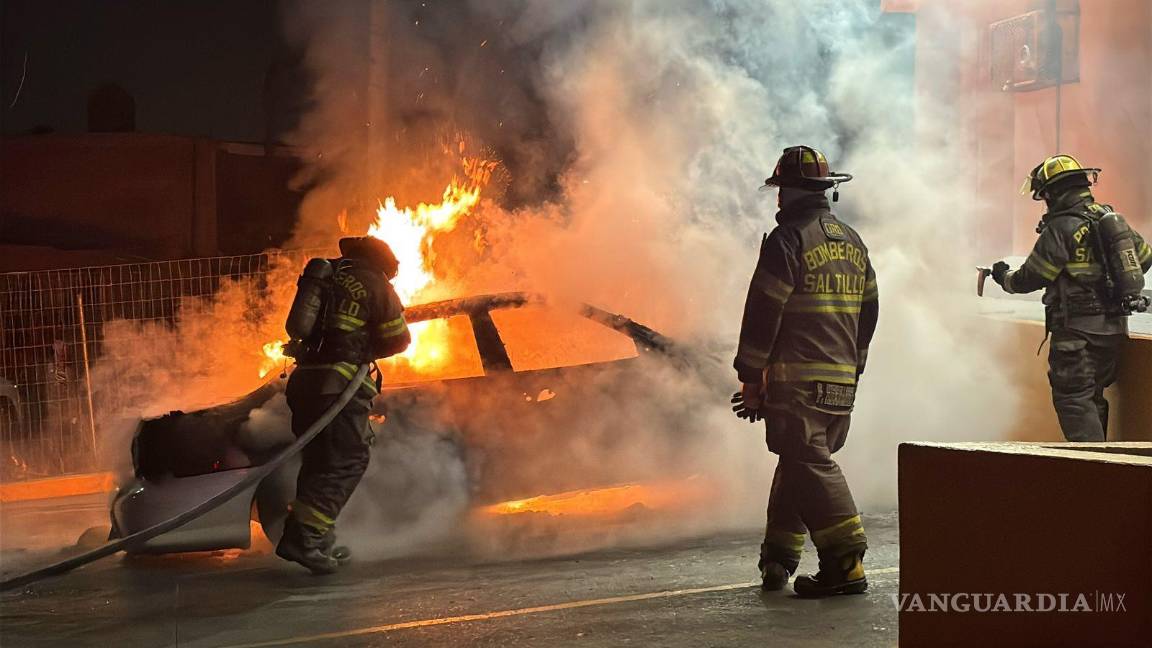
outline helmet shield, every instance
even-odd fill
[[[772,187],[791,187],[815,191],[822,191],[852,179],[852,175],[831,172],[826,158],[820,151],[808,146],[794,146],[785,149],[778,161],[772,176],[766,179],[760,190],[766,190]]]
[[[1044,192],[1058,182],[1075,175],[1082,175],[1089,184],[1095,184],[1101,169],[1097,168],[1084,168],[1073,156],[1061,154],[1046,159],[1032,170],[1021,189],[1021,195],[1031,192],[1033,200],[1044,200]]]

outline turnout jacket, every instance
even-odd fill
[[[342,258],[333,261],[335,268],[332,288],[327,297],[322,327],[321,342],[316,350],[309,352],[299,359],[299,369],[312,370],[327,370],[344,378],[343,382],[336,380],[325,381],[320,393],[338,393],[354,375],[357,365],[403,352],[412,340],[403,315],[403,307],[398,296],[383,272],[366,261],[358,258]],[[374,395],[378,390],[375,383],[366,378],[364,387]]]
[[[878,294],[876,278],[866,247],[856,231],[832,215],[827,198],[817,195],[796,201],[777,214],[778,226],[764,239],[746,299],[738,350],[734,365],[742,382],[756,384],[768,379],[770,398],[776,386],[786,386],[785,392],[794,395],[812,394],[811,384],[853,386],[866,365],[868,348],[878,320]],[[855,390],[849,390],[848,409]]]
[[[1127,319],[1108,311],[1106,277],[1098,255],[1095,242],[1090,235],[1090,222],[1111,211],[1110,207],[1095,202],[1087,190],[1072,195],[1066,206],[1058,206],[1044,216],[1040,235],[1026,261],[1020,268],[1007,274],[1003,286],[1007,293],[1029,293],[1043,288],[1047,319],[1050,328],[1068,328],[1088,333],[1105,334],[1122,334],[1127,332]],[[1137,256],[1144,273],[1152,267],[1152,248],[1133,230]]]

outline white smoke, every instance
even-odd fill
[[[544,72],[548,94],[575,127],[579,156],[570,171],[566,206],[572,220],[550,238],[543,256],[534,231],[531,244],[507,246],[528,257],[524,274],[627,312],[679,336],[734,340],[748,276],[754,266],[760,231],[771,229],[772,198],[753,191],[785,146],[806,142],[827,152],[836,168],[855,173],[835,210],[869,242],[881,287],[881,319],[844,463],[863,506],[894,506],[896,443],[905,440],[998,439],[1014,419],[1015,401],[1008,379],[994,370],[1004,341],[989,338],[973,312],[971,279],[974,249],[966,233],[974,205],[955,161],[964,158],[951,139],[933,136],[926,147],[917,133],[944,133],[952,129],[933,97],[913,97],[909,61],[914,33],[893,34],[878,28],[875,3],[640,2],[590,5],[585,37],[569,37],[551,53]]]
[[[912,30],[885,28],[874,1],[682,0],[523,2],[478,0],[455,9],[469,25],[498,25],[513,51],[530,51],[535,58],[524,78],[541,102],[552,138],[572,143],[554,192],[542,203],[505,210],[488,205],[493,216],[485,233],[490,245],[484,264],[468,268],[467,287],[475,292],[516,287],[587,301],[623,313],[701,348],[723,343],[725,363],[733,352],[747,283],[755,264],[761,233],[773,227],[774,197],[756,191],[784,147],[804,142],[826,152],[835,170],[854,173],[835,211],[860,231],[870,249],[880,284],[881,318],[847,446],[839,456],[863,509],[889,509],[894,505],[896,444],[901,441],[993,439],[1005,433],[1016,408],[1007,380],[993,370],[1003,341],[989,338],[974,317],[969,294],[974,248],[964,234],[976,207],[955,161],[963,158],[945,137],[933,137],[927,147],[916,135],[950,130],[933,97],[914,98],[911,77]],[[742,494],[728,499],[734,516],[747,526],[759,525],[772,465],[761,432],[732,418],[718,382],[738,388],[733,371],[699,376],[690,389],[658,371],[635,399],[624,401],[606,390],[604,411],[658,412],[670,395],[694,401],[699,438],[678,450],[690,454],[699,470],[725,479]],[[348,62],[340,54],[339,22],[314,23],[309,53],[318,81],[317,109],[300,132],[311,148],[350,148],[347,116],[338,110],[348,95],[325,92],[333,80],[348,80]],[[431,28],[411,23],[417,10],[406,5],[392,14],[391,34],[408,47],[389,49],[393,67],[421,69],[461,51]],[[471,86],[441,69],[431,101],[450,108],[453,125],[475,120],[499,106],[471,103],[457,91]],[[305,206],[300,235],[324,232],[333,210]],[[325,203],[337,188],[363,181],[363,174],[339,164],[325,169],[339,179],[320,191]],[[496,150],[520,151],[526,139],[480,134]],[[656,444],[665,419],[656,414],[636,439]],[[373,87],[399,110],[415,98]],[[413,452],[413,462],[429,456],[425,475],[443,472],[431,453]],[[521,180],[536,186],[546,184],[528,169]],[[485,84],[513,83],[480,75]],[[371,187],[392,194],[403,188]]]
[[[247,453],[269,456],[279,449],[292,443],[295,439],[291,431],[291,414],[284,392],[278,392],[258,408],[252,410],[236,432],[235,443]]]
[[[385,428],[373,447],[370,467],[342,516],[339,533],[361,539],[371,538],[371,542],[359,542],[358,553],[372,559],[392,558],[450,542],[468,507],[470,488],[463,456],[451,437],[434,430],[392,425]]]

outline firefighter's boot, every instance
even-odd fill
[[[859,594],[865,592],[868,586],[862,562],[863,553],[854,553],[839,557],[820,560],[819,572],[814,575],[805,575],[797,577],[794,583],[794,590],[797,595],[804,598],[819,598],[842,594]]]
[[[788,569],[780,563],[774,562],[767,562],[761,569],[761,589],[764,591],[778,591],[784,588],[787,584],[791,575]]]
[[[776,591],[784,588],[799,564],[805,540],[805,533],[774,528],[770,514],[770,520],[761,549],[758,565],[762,581],[761,586],[764,591]]]
[[[281,558],[298,563],[317,575],[331,574],[337,571],[339,564],[338,560],[325,550],[325,533],[316,528],[299,522],[292,514],[285,521],[284,532],[275,552]]]
[[[351,562],[352,556],[352,552],[347,546],[341,545],[335,545],[336,541],[334,529],[329,529],[324,538],[324,551],[335,559],[341,567]]]

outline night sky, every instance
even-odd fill
[[[124,87],[136,100],[137,130],[239,141],[262,141],[265,136],[265,78],[273,72],[273,96],[280,100],[273,126],[278,135],[291,128],[306,83],[297,55],[283,40],[278,4],[275,0],[134,2],[99,0],[68,0],[60,3],[37,0],[4,0],[0,5],[0,112],[3,134],[24,134],[36,129],[75,134],[86,130],[86,95],[94,88],[109,81]]]

